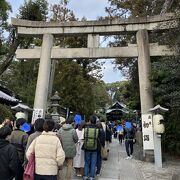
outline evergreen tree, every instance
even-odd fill
[[[81,113],[87,115],[92,114],[96,108],[99,108],[99,104],[103,102],[97,102],[100,98],[100,96],[98,100],[95,90],[96,83],[97,79],[94,77],[98,77],[98,73],[100,69],[100,65],[96,60],[88,59],[70,59],[66,60],[60,60],[56,62],[56,67],[54,83],[53,90],[59,92],[62,99],[61,102],[65,107],[69,107],[72,111]],[[72,21],[76,21],[77,20],[74,15],[72,11],[67,8],[68,2],[67,0],[62,0],[59,4],[55,4],[51,5],[51,12],[50,21],[59,21],[63,22]],[[87,47],[87,36],[79,36],[75,37],[57,37],[55,40],[55,45],[64,48],[76,48]],[[105,107],[105,101],[104,104]],[[81,19],[84,20],[86,19]]]
[[[8,53],[1,66],[1,69],[3,73],[3,75],[1,75],[1,79],[2,83],[17,94],[18,94],[20,99],[22,99],[24,103],[26,103],[31,106],[33,106],[34,96],[37,78],[39,62],[37,61],[27,60],[29,61],[23,60],[18,60],[14,59],[15,52],[18,46],[22,48],[28,48],[33,44],[37,46],[37,45],[41,45],[41,40],[37,38],[27,37],[26,38],[22,37],[18,37],[14,28],[12,26],[11,29],[12,34],[10,34],[9,39],[9,47],[7,48],[9,52]],[[46,1],[42,0],[38,0],[34,1],[30,0],[31,1],[25,1],[24,6],[23,4],[20,8],[20,13],[18,16],[19,18],[31,20],[46,20],[48,11],[47,12],[47,7],[48,5]]]
[[[4,35],[5,31],[8,31],[8,24],[7,20],[9,15],[10,10],[11,12],[11,7],[9,3],[5,0],[1,0],[0,5],[1,3],[0,8],[0,67],[3,61],[3,58],[7,52],[7,47],[5,35],[5,33]]]

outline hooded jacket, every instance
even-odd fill
[[[70,124],[64,124],[60,130],[59,129],[59,134],[62,140],[63,148],[64,149],[66,158],[74,158],[76,154],[76,145],[75,145],[78,141],[78,137],[76,132],[72,125]]]
[[[7,140],[1,139],[0,140],[0,179],[3,180],[12,180],[19,171],[20,169],[20,161],[18,157],[18,153],[15,147],[8,142]]]

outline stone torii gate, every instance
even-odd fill
[[[43,38],[42,47],[31,49],[17,49],[16,54],[16,59],[40,59],[39,71],[38,76],[35,96],[34,105],[34,110],[39,109],[43,112],[42,116],[44,117],[46,107],[51,67],[51,59],[70,59],[83,58],[92,59],[126,57],[138,57],[138,61],[139,79],[140,89],[141,111],[142,115],[147,115],[150,108],[154,107],[151,85],[149,78],[150,70],[151,72],[150,56],[169,56],[174,54],[171,52],[166,45],[158,45],[157,43],[149,44],[148,33],[155,30],[160,32],[167,29],[176,27],[176,18],[171,14],[166,14],[162,16],[143,17],[124,19],[120,19],[96,21],[88,21],[84,22],[80,21],[68,22],[50,22],[30,21],[12,18],[12,23],[17,29],[18,36],[39,36]],[[103,48],[99,47],[99,36],[112,35],[129,34],[127,33],[136,34],[136,38],[137,44],[131,44],[125,47],[109,47]],[[79,36],[82,35],[87,35],[87,48],[62,48],[53,46],[53,38],[57,36]],[[149,141],[147,144],[145,141],[147,137],[143,139],[145,149],[154,149],[153,139],[153,135],[150,128],[146,133],[149,134]]]

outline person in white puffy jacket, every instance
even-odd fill
[[[65,159],[65,154],[61,145],[61,143],[55,132],[53,132],[54,126],[55,124],[53,120],[46,120],[43,127],[44,130],[40,136],[33,140],[26,153],[26,156],[28,160],[30,157],[31,153],[35,153],[35,180],[57,180],[57,176],[59,167],[62,166]]]

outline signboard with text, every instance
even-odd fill
[[[153,129],[153,121],[152,117],[153,118],[152,114],[143,114],[142,117],[142,125],[143,141],[143,149],[146,150],[153,150],[154,148],[154,144]]]
[[[34,109],[32,118],[32,122],[30,123],[35,124],[33,123],[37,120],[35,119],[42,118],[43,118],[43,111],[44,113],[43,109]]]

